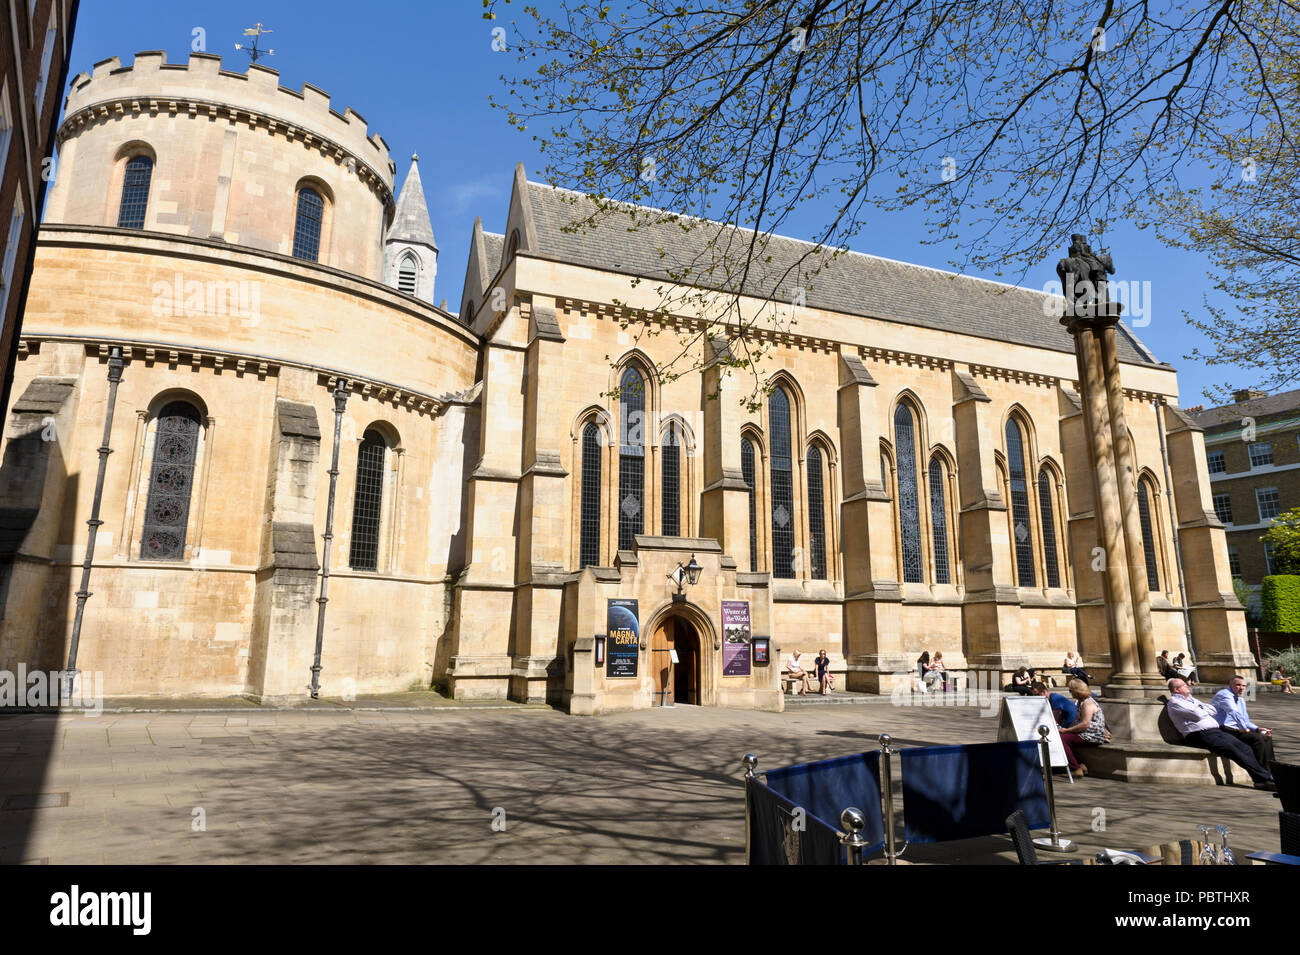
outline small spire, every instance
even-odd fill
[[[412,153],[411,160],[412,163],[418,163],[419,160],[418,153]]]

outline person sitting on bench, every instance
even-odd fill
[[[795,650],[786,660],[786,671],[794,683],[800,684],[799,695],[806,695],[811,686],[811,676],[799,663],[801,651]]]
[[[1087,766],[1079,761],[1076,750],[1081,747],[1093,747],[1106,743],[1110,737],[1100,703],[1092,697],[1089,685],[1079,678],[1073,678],[1067,685],[1077,709],[1077,720],[1070,725],[1061,727],[1059,733],[1071,772],[1080,775],[1087,775]]]
[[[1073,650],[1069,650],[1065,655],[1062,672],[1070,676],[1082,679],[1087,682],[1091,682],[1091,678],[1083,666],[1082,658]]]
[[[1176,677],[1167,681],[1171,695],[1166,708],[1170,719],[1187,744],[1204,749],[1231,760],[1241,766],[1251,778],[1256,789],[1272,791],[1276,789],[1272,775],[1259,764],[1248,745],[1220,728],[1214,706],[1194,699],[1186,681]]]
[[[1058,727],[1074,725],[1078,721],[1078,710],[1077,705],[1074,701],[1059,693],[1051,693],[1045,683],[1037,681],[1031,684],[1031,695],[1046,697],[1056,723]]]
[[[1222,729],[1244,742],[1250,747],[1258,763],[1265,768],[1275,760],[1272,730],[1254,724],[1250,719],[1243,694],[1246,688],[1246,682],[1242,676],[1234,676],[1227,687],[1217,692],[1212,701],[1218,721]]]
[[[1031,695],[1031,685],[1034,681],[1032,672],[1027,667],[1021,666],[1013,675],[1012,682],[1005,688],[1009,692],[1014,692],[1021,695]]]

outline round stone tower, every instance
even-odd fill
[[[63,124],[58,133],[59,164],[46,222],[114,227],[128,226],[310,258],[324,265],[376,280],[383,278],[383,240],[394,215],[393,179],[395,166],[381,137],[368,134],[365,119],[348,107],[341,115],[331,108],[328,93],[306,83],[300,93],[280,86],[277,71],[255,64],[245,74],[222,70],[219,56],[194,53],[187,64],[168,64],[164,52],[141,52],[128,68],[113,56],[73,79]],[[120,203],[130,164],[132,177],[149,173],[144,209],[128,209]],[[305,210],[311,242],[294,242]],[[320,197],[302,200],[304,189]]]

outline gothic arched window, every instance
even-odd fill
[[[357,472],[354,500],[349,563],[354,570],[377,571],[385,457],[387,446],[382,436],[375,429],[369,429],[364,433],[357,457]]]
[[[171,402],[162,409],[156,419],[155,440],[142,538],[141,558],[154,560],[183,560],[200,426],[200,413],[187,402]]]
[[[1160,588],[1152,519],[1146,481],[1140,479],[1137,484],[1137,494],[1141,532],[1149,590],[1157,592]]]
[[[681,441],[676,425],[670,425],[664,433],[662,452],[662,534],[666,536],[680,536],[681,532],[680,507],[681,501],[681,456],[680,451]]]
[[[298,193],[297,209],[292,252],[294,257],[310,261],[318,261],[324,209],[324,201],[319,193],[313,189],[304,187]]]
[[[945,474],[943,465],[938,455],[931,457],[928,472],[933,550],[935,569],[935,584],[951,584],[950,564],[948,551],[947,520],[945,497]]]
[[[1036,578],[1034,566],[1033,537],[1026,476],[1024,442],[1020,425],[1014,418],[1009,418],[1006,425],[1006,445],[1011,503],[1013,541],[1017,574],[1017,585],[1021,587],[1034,587]]]
[[[779,387],[773,391],[769,404],[769,426],[771,446],[771,466],[772,575],[777,578],[794,578],[794,535],[790,400],[785,390]]]
[[[117,226],[121,228],[143,229],[145,220],[153,166],[153,159],[146,155],[135,155],[126,162]]]
[[[1059,572],[1054,514],[1053,491],[1051,476],[1045,467],[1039,471],[1038,488],[1042,529],[1046,580],[1048,587],[1056,588],[1061,586]]]
[[[807,456],[809,535],[811,578],[816,579],[826,579],[826,544],[822,462],[823,455],[818,447],[814,445],[809,448]]]
[[[620,435],[618,517],[618,546],[621,551],[635,548],[635,536],[644,533],[644,472],[645,380],[637,368],[629,367],[623,373],[620,384]]]
[[[746,436],[741,442],[741,455],[742,477],[748,488],[749,542],[751,572],[758,572],[757,542],[757,501],[756,486],[755,455],[753,442]]]
[[[600,429],[594,422],[590,422],[584,427],[582,442],[580,525],[580,568],[599,564],[601,476],[602,467]]]
[[[398,275],[398,290],[407,294],[415,295],[417,284],[417,266],[415,256],[408,253],[404,256],[399,264]]]
[[[916,441],[913,415],[907,404],[901,402],[897,407],[894,416],[895,441],[897,461],[898,508],[901,541],[903,581],[919,583],[924,581],[916,458]]]

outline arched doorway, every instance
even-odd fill
[[[701,701],[700,671],[701,651],[699,635],[689,621],[678,615],[669,615],[662,620],[653,633],[649,649],[649,664],[653,682],[653,706],[679,703],[699,705]]]

